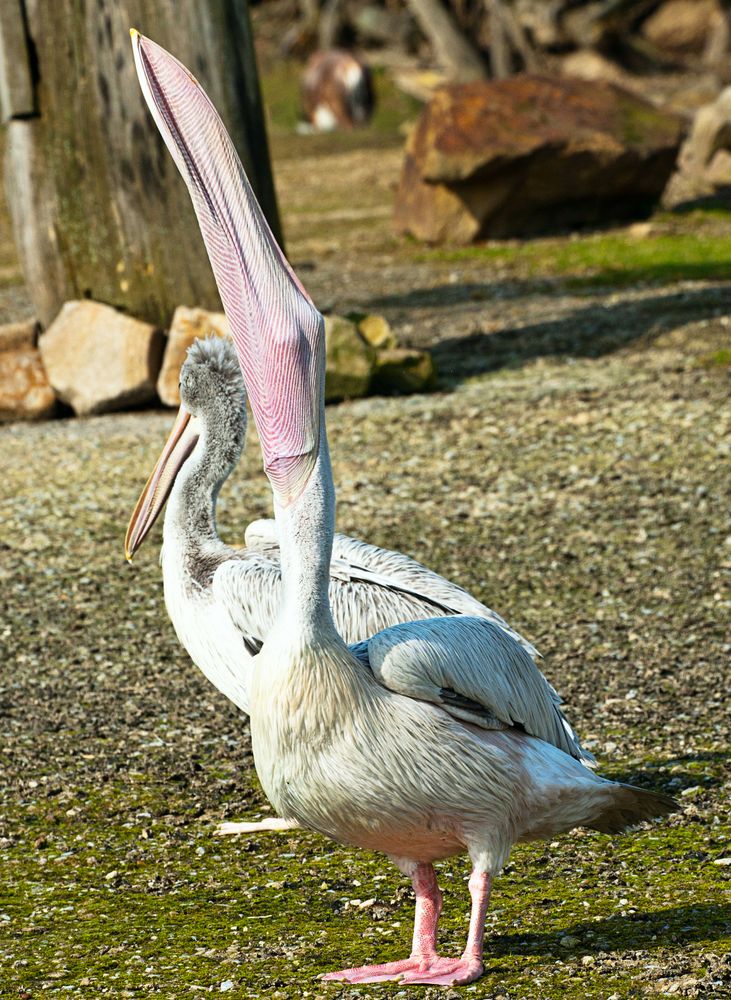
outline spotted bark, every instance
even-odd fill
[[[6,184],[19,254],[37,315],[47,325],[66,299],[89,297],[117,306],[151,322],[167,325],[175,307],[181,303],[219,310],[219,297],[187,192],[147,110],[136,79],[129,34],[132,25],[168,48],[196,74],[226,122],[267,218],[276,235],[280,234],[246,0],[127,0],[25,0],[25,24],[37,114],[11,120],[8,129]]]

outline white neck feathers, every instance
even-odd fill
[[[335,493],[323,414],[318,454],[313,471],[301,495],[284,509],[275,501],[275,513],[280,546],[283,588],[283,598],[276,628],[281,636],[289,634],[298,644],[305,638],[310,641],[335,633],[330,609],[328,589],[335,519]]]

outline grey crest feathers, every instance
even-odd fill
[[[230,339],[213,335],[196,339],[188,349],[186,359],[181,369],[181,397],[185,403],[185,390],[194,391],[196,396],[200,395],[201,381],[215,380],[217,392],[241,402],[243,407],[246,400],[246,392],[242,375],[233,343]]]
[[[210,334],[203,338],[197,338],[187,350],[187,358],[185,363],[203,364],[234,380],[242,381],[242,378],[234,346],[230,338]]]

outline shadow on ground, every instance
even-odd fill
[[[599,951],[623,950],[630,946],[634,949],[648,949],[665,947],[672,942],[685,942],[722,939],[731,932],[731,904],[706,903],[701,905],[679,906],[651,912],[645,912],[626,915],[617,914],[600,921],[583,921],[551,932],[519,934],[498,934],[490,939],[490,952],[497,957],[517,954],[558,953],[565,952],[560,940],[569,936],[577,939],[578,943],[571,949],[577,953],[590,954]]]
[[[731,292],[725,284],[700,289],[669,293],[665,291],[647,298],[606,304],[591,299],[588,304],[561,317],[488,333],[476,332],[468,336],[441,340],[432,350],[443,384],[455,384],[467,377],[506,367],[518,367],[538,358],[552,356],[579,356],[596,358],[616,351],[642,339],[650,340],[685,324],[715,317],[731,309]],[[479,300],[492,301],[518,294],[514,285],[507,286],[507,296],[502,285],[466,283],[412,291],[400,296],[392,296],[371,300],[367,308],[419,308],[440,305],[446,308],[453,304]]]
[[[613,780],[676,795],[686,788],[698,786],[708,789],[722,785],[725,780],[721,777],[710,775],[697,770],[676,770],[684,764],[709,764],[723,767],[728,761],[728,755],[721,752],[706,751],[676,756],[668,759],[649,762],[630,770],[616,770],[609,766],[601,766],[600,774]]]

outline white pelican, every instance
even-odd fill
[[[516,841],[553,837],[578,825],[612,833],[675,808],[670,797],[600,778],[581,764],[582,749],[561,713],[553,690],[522,647],[494,623],[471,616],[457,616],[393,626],[349,648],[335,629],[327,593],[334,528],[334,492],[325,427],[323,321],[278,248],[259,209],[232,144],[211,103],[190,73],[162,48],[136,34],[133,39],[137,70],[148,105],[190,191],[238,351],[272,489],[282,563],[282,600],[278,616],[254,661],[250,690],[251,728],[255,765],[264,790],[281,815],[343,843],[384,852],[412,879],[417,902],[412,952],[405,960],[339,971],[324,978],[360,983],[397,979],[404,983],[450,985],[470,982],[481,975],[485,918],[491,883]],[[472,910],[466,948],[461,958],[442,958],[435,949],[441,899],[432,862],[461,852],[470,855]]]
[[[248,689],[252,659],[274,622],[281,595],[281,568],[274,521],[261,519],[247,526],[244,549],[231,548],[219,538],[216,523],[217,496],[239,460],[244,445],[247,424],[244,383],[232,341],[213,337],[195,342],[180,372],[181,407],[170,435],[138,501],[128,526],[124,552],[130,560],[144,541],[167,501],[161,559],[166,607],[181,644],[205,676],[242,711],[249,713]],[[493,621],[535,656],[537,651],[500,617],[461,588],[401,553],[386,550],[347,536],[336,535],[331,565],[330,600],[338,631],[349,643],[361,640],[390,625],[431,617],[467,613]],[[291,828],[293,823],[269,818],[257,823],[223,823],[217,832],[228,834]]]

